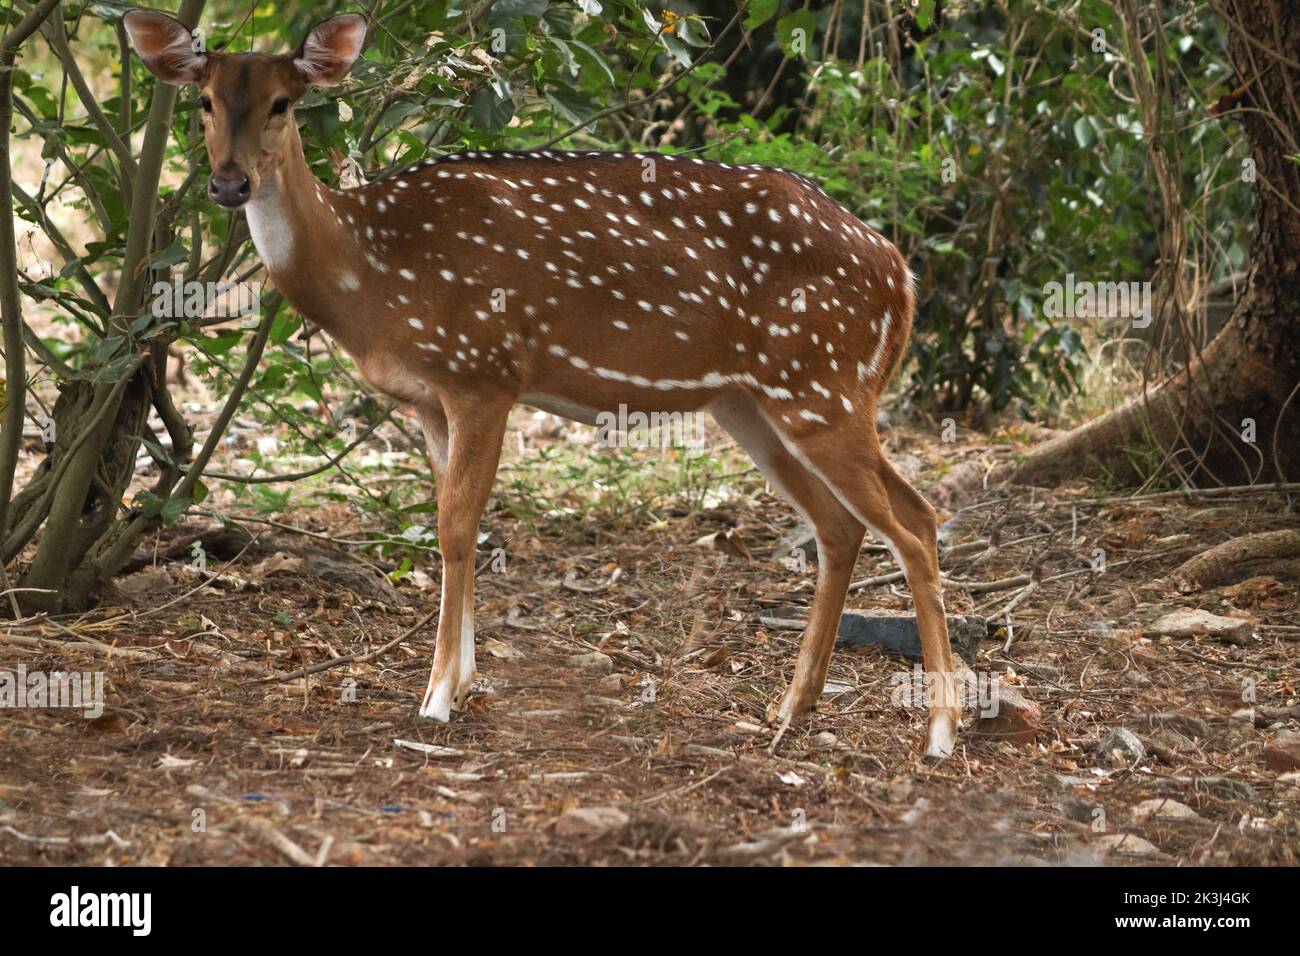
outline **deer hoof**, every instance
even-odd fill
[[[924,745],[924,756],[931,760],[943,760],[951,754],[955,746],[956,739],[957,721],[951,714],[939,713],[931,716]]]

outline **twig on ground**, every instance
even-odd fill
[[[342,656],[331,660],[316,663],[284,675],[270,675],[246,683],[255,684],[271,682],[286,682],[350,663],[366,663],[372,661],[404,641],[426,625],[436,616],[437,611],[431,611],[410,628],[391,641],[369,652],[359,652]]]

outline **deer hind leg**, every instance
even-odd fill
[[[423,421],[435,467],[437,486],[439,545],[443,564],[440,606],[435,654],[420,716],[446,722],[453,708],[459,709],[475,675],[473,613],[476,546],[479,522],[488,499],[498,463],[505,426],[511,403],[508,398],[484,401],[480,398],[476,403],[454,400],[444,403],[441,413],[427,413]]]
[[[804,466],[787,448],[761,409],[747,396],[733,396],[717,401],[712,408],[715,419],[748,453],[773,486],[787,498],[814,529],[818,546],[818,579],[792,680],[780,700],[769,712],[768,719],[784,726],[814,708],[823,690],[849,584],[865,528],[849,513],[822,481]]]
[[[929,692],[929,722],[924,747],[927,757],[945,758],[954,747],[961,711],[940,581],[935,513],[929,503],[895,472],[880,450],[872,419],[860,413],[813,431],[790,429],[790,435],[777,427],[789,450],[828,486],[847,510],[887,545],[905,574],[915,607]]]

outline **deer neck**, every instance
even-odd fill
[[[292,129],[285,147],[286,153],[273,175],[264,182],[245,208],[252,239],[273,282],[297,311],[337,336],[341,328],[336,299],[329,294],[328,276],[348,274],[348,264],[357,260],[361,254],[354,231],[344,227],[336,209],[335,193],[316,179],[306,161],[297,129]]]

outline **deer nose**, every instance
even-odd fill
[[[223,207],[232,208],[238,207],[248,200],[250,196],[250,185],[249,178],[245,175],[237,175],[232,178],[226,178],[214,175],[209,180],[208,191],[209,197]]]

